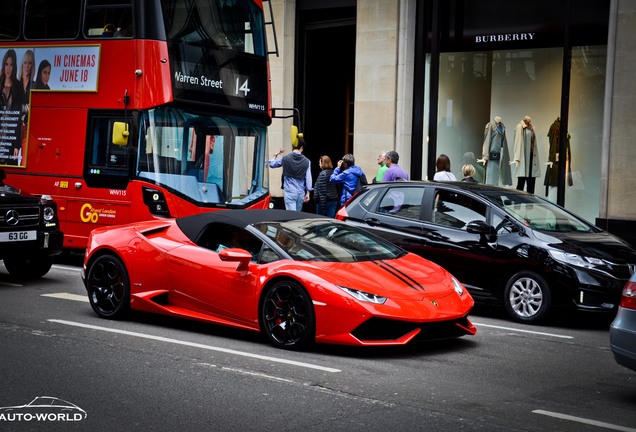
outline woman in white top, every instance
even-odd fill
[[[437,171],[434,176],[433,181],[458,181],[454,175],[450,170],[450,160],[448,156],[444,154],[440,154],[436,161],[436,165]]]

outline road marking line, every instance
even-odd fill
[[[507,327],[492,325],[484,324],[473,322],[474,325],[477,326],[487,327],[518,332],[527,333],[546,336],[558,338],[569,339],[574,339],[573,336],[562,335],[542,332],[533,331]]]
[[[83,302],[89,302],[89,301],[86,295],[80,295],[68,293],[52,293],[50,294],[42,294],[41,296],[61,299],[68,300]]]
[[[273,362],[296,366],[304,368],[320,370],[325,372],[336,373],[341,372],[341,370],[307,363],[284,359],[250,353],[195,343],[157,336],[122,330],[108,328],[64,320],[50,319],[46,321],[60,324],[90,329],[120,334],[170,343],[187,346],[234,355]]]
[[[52,267],[57,270],[70,272],[75,273],[81,273],[82,269],[77,267],[71,266],[62,265],[58,264],[54,264]]]
[[[241,369],[225,367],[220,368],[223,370],[234,372],[243,375],[251,376],[270,380],[275,381],[290,383],[295,383],[295,381],[287,378],[283,378],[271,375]]]
[[[538,414],[544,415],[557,418],[595,426],[618,431],[627,432],[636,432],[636,429],[632,428],[625,427],[603,422],[577,417],[559,413],[541,410],[534,410],[533,413]]]
[[[0,281],[0,285],[2,285],[12,287],[21,287],[25,285],[12,283],[10,282]]]

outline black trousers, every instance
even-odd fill
[[[535,188],[536,178],[534,177],[518,177],[518,180],[516,189],[519,190],[523,191],[526,184],[527,182],[527,192],[534,194]]]

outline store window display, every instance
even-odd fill
[[[456,52],[440,53],[440,60],[435,147],[428,148],[428,135],[423,136],[423,165],[441,153],[448,155],[453,163],[455,177],[461,178],[461,166],[470,163],[477,169],[474,179],[487,184],[517,188],[520,175],[523,188],[544,196],[548,191],[547,198],[593,223],[599,212],[601,167],[603,140],[604,74],[607,55],[605,47],[588,47],[576,47],[572,52],[572,69],[568,92],[571,97],[567,112],[567,127],[562,112],[563,49],[557,47],[533,49],[512,49],[477,52]],[[529,130],[521,133],[521,138],[534,139],[536,162],[532,164],[537,172],[530,170],[523,174],[514,162],[516,127],[528,115],[532,116]],[[566,128],[571,137],[572,152],[568,151],[565,135],[558,144],[556,129],[549,133],[549,129],[558,117],[561,128]],[[492,145],[503,148],[498,163],[488,159]],[[424,112],[424,131],[428,129],[429,111]],[[565,161],[567,165],[562,173],[558,165]],[[506,155],[505,137],[510,162],[504,162]],[[502,132],[496,128],[501,116]],[[561,186],[565,196],[559,194]],[[517,143],[519,150],[525,147]]]
[[[511,163],[515,168],[515,175],[517,178],[517,190],[523,190],[527,187],[527,192],[534,193],[535,189],[536,178],[541,176],[539,157],[535,131],[532,122],[531,116],[525,116],[517,125],[515,130],[513,159]]]
[[[484,139],[482,149],[482,157],[478,162],[482,163],[486,170],[486,176],[485,183],[493,185],[512,185],[512,181],[510,165],[510,159],[506,134],[506,129],[500,116],[495,116],[493,121],[486,124],[484,132]]]

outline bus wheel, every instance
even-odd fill
[[[53,258],[49,256],[40,256],[36,257],[7,257],[3,260],[6,268],[10,275],[18,279],[36,279],[41,277],[48,273],[53,263]]]
[[[130,288],[129,279],[126,268],[119,258],[111,254],[107,254],[99,257],[93,262],[89,266],[86,272],[86,286],[90,303],[93,309],[100,317],[110,319],[117,319],[123,317],[128,311],[130,307]]]

